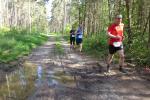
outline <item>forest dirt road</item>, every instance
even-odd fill
[[[34,93],[27,99],[30,100],[150,100],[150,82],[142,78],[132,70],[128,69],[130,73],[126,74],[123,74],[118,71],[118,67],[114,66],[109,74],[105,72],[105,62],[102,60],[95,60],[95,59],[85,55],[85,54],[70,50],[69,45],[67,42],[62,39],[60,41],[61,46],[62,44],[63,52],[59,53],[57,49],[57,42],[54,35],[50,35],[49,41],[44,45],[40,47],[33,51],[33,53],[28,57],[27,61],[34,64],[42,66],[40,70],[42,70],[35,84],[36,84],[36,89]]]

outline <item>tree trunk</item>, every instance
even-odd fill
[[[111,20],[111,11],[110,0],[108,0],[108,4],[109,12],[109,23]]]
[[[138,0],[138,8],[139,6],[138,11],[138,23],[137,21],[138,29],[141,30],[142,30],[142,27],[143,23],[142,25],[143,21],[143,17],[142,19],[143,13],[143,0]]]
[[[149,49],[150,47],[150,7],[149,9],[149,35],[148,44]]]
[[[78,2],[78,6],[79,18],[79,25],[81,23],[81,19],[80,15],[81,17],[80,5],[80,0]]]
[[[66,2],[64,0],[64,15],[63,26],[63,30],[62,34],[64,34],[65,29],[66,25]]]
[[[130,45],[132,42],[132,38],[131,25],[131,21],[130,8],[130,0],[125,0],[126,4],[127,18],[128,23],[127,26],[128,30],[127,28],[128,38],[128,44]]]
[[[85,34],[85,27],[86,15],[87,3],[87,1],[85,0],[84,5],[84,13],[83,11],[84,15],[84,19],[83,26],[84,27],[83,30],[83,34]]]
[[[147,18],[146,22],[144,26],[144,29],[141,36],[142,36],[143,39],[144,37],[144,33],[145,33],[150,19],[149,20],[150,16],[150,12]]]
[[[29,9],[28,7],[29,13],[29,27],[31,33],[31,29],[32,25],[30,24],[32,24],[31,20],[32,22],[31,17],[31,0],[27,1],[29,2]]]

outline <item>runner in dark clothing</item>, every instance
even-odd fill
[[[70,32],[70,49],[75,48],[75,30],[72,28]]]

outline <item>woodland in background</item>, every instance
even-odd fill
[[[123,22],[125,25],[125,31],[124,33],[126,37],[124,43],[126,58],[127,61],[138,64],[139,65],[150,66],[150,0],[53,0],[51,13],[52,12],[51,20],[49,22],[47,19],[45,6],[45,2],[50,0],[0,0],[0,19],[1,35],[14,28],[18,31],[25,30],[29,33],[54,32],[61,33],[64,35],[69,35],[69,32],[72,27],[78,28],[77,27],[81,21],[84,25],[84,38],[83,47],[84,51],[92,54],[99,55],[102,57],[106,57],[108,51],[107,46],[107,38],[106,34],[107,28],[114,20],[114,16],[119,13],[123,15]],[[4,41],[0,45],[1,47],[5,47]],[[6,39],[4,38],[3,40],[10,40],[6,35]],[[0,49],[0,51],[3,55],[4,50]],[[8,33],[13,33],[12,36],[16,32],[12,31]],[[21,34],[28,33],[26,32],[18,32]],[[8,51],[6,46],[5,52]]]
[[[125,31],[124,33],[126,38],[125,41],[124,45],[125,49],[126,59],[129,62],[135,63],[139,65],[150,66],[150,1],[148,0],[54,0],[53,3],[52,15],[51,19],[52,19],[49,23],[51,32],[60,32],[64,34],[69,34],[69,31],[72,26],[76,28],[77,28],[78,24],[82,22],[84,23],[84,50],[93,54],[96,52],[100,55],[106,56],[107,52],[107,41],[106,32],[108,25],[114,21],[114,16],[119,13],[123,15],[123,22],[125,25]],[[91,52],[94,51],[94,53]]]
[[[46,17],[45,2],[42,0],[0,0],[0,25],[1,29],[3,27],[12,28],[27,29],[37,31],[41,31],[45,30],[46,31],[48,27],[48,23]]]
[[[0,63],[2,64],[0,67],[0,69],[5,69],[5,65],[4,67],[3,63],[8,63],[12,61],[15,61],[25,55],[28,55],[32,49],[38,47],[36,46],[40,45],[46,41],[47,41],[47,37],[44,35],[43,34],[48,32],[48,22],[46,16],[45,2],[43,1],[37,0],[39,1],[33,0],[0,0]]]

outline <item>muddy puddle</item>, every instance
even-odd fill
[[[17,70],[8,75],[5,75],[5,77],[6,81],[0,84],[0,100],[23,100],[34,91],[35,82],[37,75],[35,74],[37,74],[36,70],[36,66],[32,64],[29,64],[25,63],[24,67],[21,67]]]
[[[35,65],[31,63],[27,62],[25,62],[24,65],[24,67],[18,68],[20,69],[10,74],[5,76],[6,80],[6,82],[4,82],[1,84],[0,85],[0,100],[27,100],[27,98],[31,96],[36,90],[36,89],[41,87],[46,84],[49,88],[54,88],[62,86],[68,86],[73,87],[77,85],[75,81],[76,81],[76,77],[72,76],[73,75],[69,75],[65,73],[64,72],[62,68],[61,68],[54,70],[48,70],[44,69],[42,65]]]

